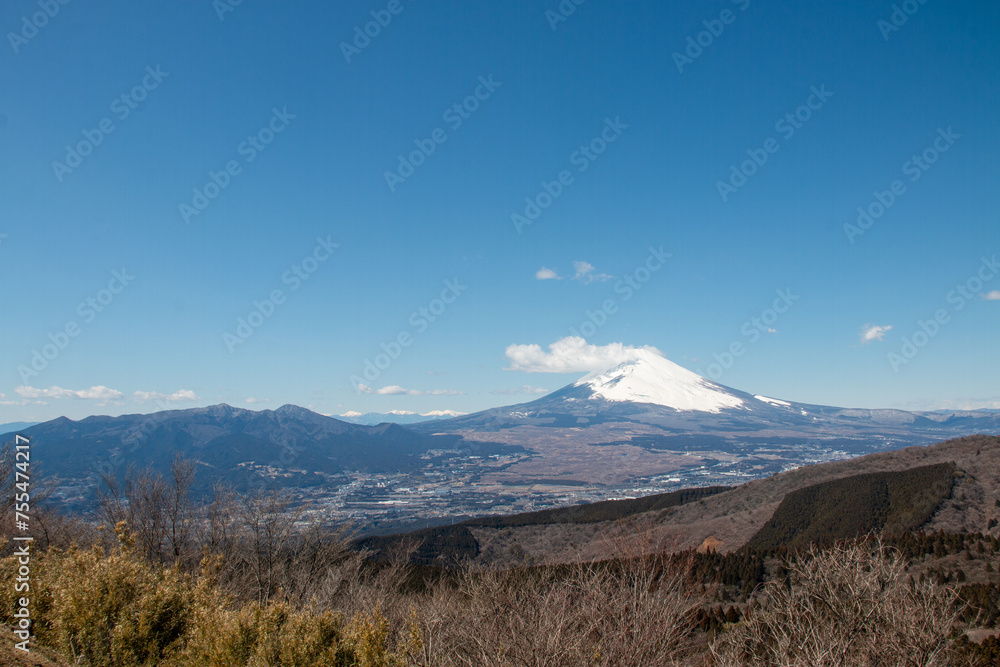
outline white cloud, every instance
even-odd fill
[[[505,389],[499,389],[491,391],[492,394],[499,395],[535,394],[544,394],[549,392],[550,390],[546,388],[536,387],[526,384],[520,387]]]
[[[995,301],[996,300],[1000,300],[1000,290],[995,290],[988,293],[983,294],[982,297],[985,300]]]
[[[614,277],[604,273],[595,273],[595,267],[588,262],[582,261],[573,261],[575,273],[573,279],[588,283],[596,281],[604,281]]]
[[[861,331],[860,336],[862,344],[868,344],[876,340],[880,341],[883,340],[886,333],[893,329],[892,325],[881,326],[879,325],[865,324]]]
[[[135,391],[133,394],[134,401],[143,402],[152,400],[168,402],[173,402],[196,401],[200,400],[196,393],[191,390],[180,390],[169,395],[156,392]]]
[[[357,386],[361,392],[367,394],[390,395],[408,395],[412,396],[431,395],[461,395],[466,392],[451,390],[424,390],[406,389],[397,385],[391,385],[376,389],[362,383]]]
[[[557,280],[561,279],[559,275],[552,269],[543,266],[543,267],[538,270],[535,275],[538,280],[548,280],[553,279]]]
[[[123,398],[123,393],[101,385],[81,390],[72,390],[54,386],[47,389],[40,389],[27,386],[19,386],[15,388],[15,392],[22,397],[32,399],[45,398],[58,399],[71,398],[76,399],[106,401],[116,401]]]
[[[36,400],[9,400],[5,393],[0,392],[0,406],[16,406],[39,405],[47,405],[48,402]]]
[[[503,370],[530,372],[569,373],[586,372],[605,369],[619,363],[635,360],[640,351],[648,351],[663,356],[656,348],[649,346],[638,348],[617,343],[601,346],[589,344],[581,337],[569,336],[556,341],[548,346],[550,352],[545,352],[538,344],[520,345],[509,345],[506,349],[506,354],[511,364]]]
[[[269,403],[270,399],[268,398],[248,397],[245,402],[248,404]]]

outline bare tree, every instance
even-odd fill
[[[788,579],[769,581],[741,623],[719,636],[710,648],[716,665],[774,666],[779,665],[898,665],[926,667],[948,664],[962,610],[956,590],[929,583],[915,583],[906,573],[905,563],[899,554],[888,550],[877,538],[868,542],[820,550],[814,549],[788,563]]]
[[[433,653],[450,656],[448,664],[468,666],[525,667],[593,665],[597,667],[640,667],[681,664],[694,650],[685,643],[692,630],[701,598],[685,583],[684,566],[669,567],[663,562],[649,558],[574,566],[569,572],[549,569],[472,572],[463,573],[458,592],[452,595],[440,590],[420,609],[422,639]],[[424,657],[424,664],[436,664],[430,651]]]
[[[212,500],[204,509],[204,520],[201,524],[202,528],[201,545],[211,554],[221,556],[228,561],[234,547],[238,520],[236,515],[237,501],[236,493],[232,487],[221,482],[214,484]]]
[[[190,555],[191,538],[195,520],[189,495],[194,476],[194,463],[177,456],[171,465],[171,478],[169,482],[161,475],[151,470],[137,471],[133,468],[127,470],[123,484],[114,475],[101,475],[105,487],[99,491],[99,503],[104,520],[112,527],[124,521],[136,541],[136,549],[152,562],[178,561]]]
[[[276,492],[257,492],[240,497],[238,511],[242,528],[245,532],[244,542],[237,553],[239,568],[247,574],[254,587],[253,593],[261,606],[266,605],[276,591],[282,563],[281,556],[293,537],[295,523],[301,514],[291,510],[291,501],[287,495]]]
[[[169,489],[169,503],[166,508],[169,542],[174,561],[178,562],[190,556],[190,550],[194,519],[190,494],[191,488],[194,482],[195,468],[194,462],[176,453],[171,464],[171,474],[172,484]]]

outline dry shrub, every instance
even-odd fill
[[[457,592],[438,591],[418,608],[424,652],[421,664],[506,667],[512,665],[546,667],[589,665],[597,667],[643,667],[676,664],[689,653],[685,643],[693,628],[698,599],[684,584],[681,570],[664,571],[649,560],[635,560],[622,563],[581,566],[561,575],[548,570],[465,573]]]
[[[54,549],[32,554],[31,604],[36,642],[53,649],[76,664],[115,667],[157,665],[176,667],[216,666],[221,667],[303,667],[324,664],[366,667],[405,667],[419,642],[419,633],[391,624],[378,608],[349,616],[330,610],[318,610],[310,605],[294,606],[284,599],[261,604],[237,601],[223,593],[218,582],[219,559],[206,558],[197,578],[149,562],[123,524],[118,525],[120,549],[107,553],[97,547],[87,552],[73,548],[65,552]],[[12,591],[18,564],[15,556],[0,560],[0,603],[4,620],[12,623],[16,596]]]
[[[962,613],[955,590],[929,583],[916,583],[906,574],[904,560],[877,540],[819,551],[814,549],[790,562],[787,579],[767,582],[743,621],[719,636],[710,648],[716,665],[778,666],[793,665],[899,665],[928,667],[948,664],[958,635],[956,624]]]
[[[237,610],[204,607],[199,609],[197,619],[182,656],[177,661],[178,665],[196,665],[210,667],[261,666],[303,667],[327,662],[334,664],[341,645],[344,624],[342,618],[331,613],[315,614],[310,610],[292,611],[287,604],[279,602],[261,608],[252,606]]]
[[[316,665],[356,665],[360,667],[406,667],[410,648],[404,644],[396,652],[388,624],[379,611],[357,616],[346,622],[344,615],[330,611],[318,612],[308,607],[296,610],[284,602],[274,602],[262,608],[250,606],[237,610],[204,607],[199,609],[198,616],[184,650],[173,664],[179,667],[309,667]]]
[[[126,553],[104,554],[98,547],[89,552],[72,548],[66,552],[53,551],[33,555],[31,577],[31,605],[36,641],[54,649],[76,662],[92,665],[125,666],[160,664],[180,647],[188,630],[195,598],[190,582],[171,569],[152,570],[139,560]],[[16,569],[16,558],[5,558],[1,567],[5,586],[13,587],[11,575]],[[5,614],[11,622],[12,605],[5,604]]]

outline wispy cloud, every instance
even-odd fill
[[[595,268],[591,263],[584,261],[573,261],[574,273],[570,279],[588,284],[596,281],[601,282],[615,277],[605,273],[598,273]],[[556,270],[543,266],[535,274],[536,279],[541,280],[564,280]]]
[[[39,405],[47,405],[46,401],[34,400],[29,400],[25,399],[21,400],[10,400],[5,393],[0,393],[0,406],[16,406]]]
[[[135,391],[133,394],[133,400],[140,402],[152,401],[175,402],[196,401],[200,400],[199,396],[194,392],[190,390],[180,390],[171,394],[165,394],[157,392]]]
[[[248,404],[254,404],[269,403],[271,399],[267,398],[249,397],[244,401]]]
[[[358,385],[360,391],[366,394],[389,395],[407,395],[411,396],[434,395],[461,395],[466,393],[462,391],[438,389],[434,390],[425,390],[407,389],[397,385],[391,385],[380,388],[374,388],[365,384]]]
[[[605,281],[614,277],[604,273],[595,273],[596,269],[593,265],[585,261],[573,261],[575,273],[572,279],[587,283],[598,281]]]
[[[44,389],[27,386],[19,386],[15,388],[15,392],[24,398],[33,399],[45,398],[54,399],[68,399],[95,400],[104,402],[121,400],[123,396],[122,392],[100,385],[88,389],[76,390],[66,389],[58,386],[54,386]]]
[[[498,389],[491,391],[491,394],[498,395],[538,394],[545,394],[549,392],[549,389],[540,387],[536,387],[526,384],[520,387],[504,389]]]
[[[995,290],[990,292],[989,292],[982,295],[983,300],[996,301],[1000,300],[1000,290]]]
[[[509,345],[505,352],[511,364],[503,370],[511,371],[561,373],[586,372],[605,369],[616,364],[634,360],[644,351],[663,356],[656,348],[650,346],[636,347],[616,343],[600,346],[589,344],[581,337],[569,336],[558,340],[548,346],[548,352],[544,351],[539,344]]]
[[[867,324],[862,327],[860,334],[861,344],[868,344],[876,340],[881,341],[883,340],[886,333],[893,329],[893,325],[879,325]]]

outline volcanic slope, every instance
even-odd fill
[[[856,409],[808,404],[753,394],[715,383],[674,363],[651,350],[642,349],[631,360],[588,375],[537,400],[443,420],[414,424],[409,427],[422,433],[460,435],[467,440],[522,446],[536,455],[484,480],[502,485],[527,482],[553,483],[563,479],[576,483],[615,485],[634,479],[676,475],[688,480],[701,469],[714,469],[738,481],[766,475],[803,464],[940,441],[965,435],[1000,432],[1000,411],[909,412],[891,409]],[[726,479],[717,477],[708,483],[723,484]]]

